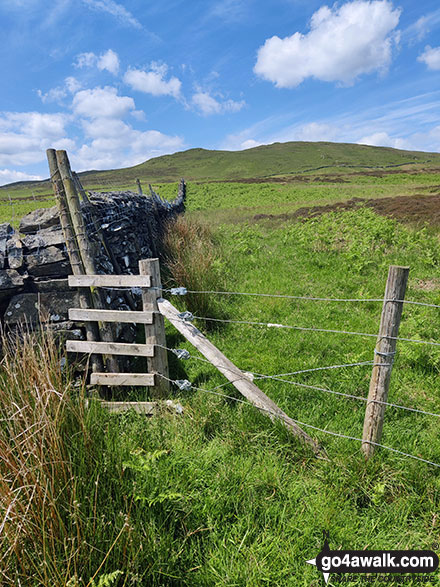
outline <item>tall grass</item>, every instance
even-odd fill
[[[169,224],[164,241],[166,272],[165,283],[184,287],[190,292],[218,290],[225,282],[226,265],[219,240],[215,237],[207,225],[196,220],[185,217],[180,217],[175,221]],[[186,308],[198,316],[222,317],[226,316],[225,306],[215,296],[195,293],[188,293],[185,297]]]

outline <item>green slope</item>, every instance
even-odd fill
[[[396,166],[422,168],[431,168],[440,166],[440,154],[399,150],[391,148],[342,143],[316,142],[290,142],[265,145],[242,151],[222,151],[199,149],[192,149],[151,159],[139,165],[123,169],[104,171],[89,171],[81,174],[83,183],[88,186],[109,183],[116,187],[133,182],[137,177],[144,181],[159,182],[175,181],[182,177],[190,181],[233,180],[252,178],[262,178],[311,172],[338,172],[376,168],[388,168]],[[11,190],[31,187],[39,191],[48,188],[48,182],[21,182],[0,188]]]

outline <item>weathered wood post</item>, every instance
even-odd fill
[[[62,150],[56,150],[56,157],[58,168],[66,196],[67,205],[72,223],[72,229],[76,237],[76,241],[78,245],[78,250],[84,269],[85,274],[95,274],[97,273],[90,241],[87,236],[84,222],[80,207],[80,203],[78,194],[72,174],[66,151]],[[109,325],[101,322],[99,325],[100,336],[103,341],[110,342],[114,341],[114,337],[113,328]],[[94,305],[97,309],[106,307],[102,301],[100,293],[91,288],[91,292]],[[113,356],[109,356],[107,359],[109,370],[115,373],[119,372],[119,367],[117,359]]]
[[[396,348],[399,329],[409,272],[409,267],[390,266],[387,281],[382,311],[379,333],[374,354],[374,361],[364,422],[362,451],[367,459],[373,455],[376,447],[372,443],[380,443],[386,406],[382,403],[387,401],[391,375]]]
[[[142,195],[143,193],[143,192],[140,180],[137,177],[136,182],[138,190],[138,193]]]
[[[72,271],[74,275],[80,275],[84,274],[84,269],[81,258],[79,254],[76,238],[72,229],[72,224],[66,201],[66,196],[58,167],[55,149],[49,149],[46,151],[54,194],[57,202],[60,216],[60,222]],[[89,322],[85,324],[86,330],[86,337],[88,341],[99,341],[99,333],[97,323]],[[87,308],[91,307],[91,302],[90,293],[80,289],[78,293],[81,308]],[[95,355],[91,355],[91,364],[92,372],[102,371],[102,357]]]
[[[140,275],[150,275],[151,279],[151,289],[143,289],[142,297],[143,309],[144,312],[153,312],[153,324],[145,324],[145,330],[146,344],[161,345],[154,348],[154,357],[147,358],[148,372],[162,374],[169,378],[168,361],[167,352],[165,349],[166,343],[164,319],[158,310],[157,299],[162,297],[162,287],[160,273],[159,258],[139,260],[139,271]],[[156,375],[155,378],[155,384],[152,388],[152,394],[156,397],[165,397],[169,392],[169,382],[165,379]]]

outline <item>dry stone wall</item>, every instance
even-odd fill
[[[54,207],[36,210],[23,217],[17,231],[8,223],[0,224],[0,318],[6,330],[25,323],[32,327],[41,323],[69,339],[84,339],[83,326],[68,320],[68,309],[79,305],[76,292],[69,288],[67,278],[72,272],[60,223],[58,208]],[[95,260],[99,274],[138,273],[138,260],[160,255],[165,227],[170,220],[185,210],[185,186],[182,181],[178,196],[173,202],[163,200],[153,192],[150,197],[130,191],[122,192],[90,193],[81,206],[87,234],[96,252]],[[109,309],[128,309],[140,304],[140,292],[131,291],[129,296],[119,290],[108,290],[106,297]],[[132,340],[133,328],[129,325],[119,327],[119,340]]]

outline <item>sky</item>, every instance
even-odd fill
[[[2,74],[0,97],[0,184],[47,177],[46,148],[67,149],[74,170],[123,168],[160,155],[193,148],[240,150],[268,143],[291,141],[329,141],[358,143],[407,149],[440,152],[440,8],[437,0],[361,0],[327,3],[317,0],[169,0],[159,1],[133,0],[0,0],[0,66]]]

